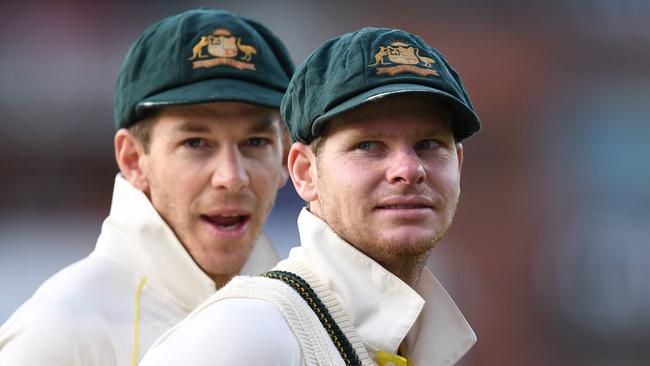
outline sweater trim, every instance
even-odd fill
[[[363,365],[375,365],[371,358],[365,345],[355,328],[349,315],[342,305],[338,298],[329,288],[316,274],[301,263],[291,259],[287,259],[280,262],[274,269],[287,271],[295,273],[302,277],[312,288],[328,310],[337,324],[350,342],[358,355]]]
[[[299,276],[291,272],[274,270],[265,273],[260,276],[281,281],[293,288],[305,301],[314,312],[327,332],[346,365],[351,366],[362,366],[358,356],[350,342],[338,326],[327,309],[311,287],[306,281]]]

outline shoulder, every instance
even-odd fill
[[[44,282],[31,298],[18,309],[0,329],[0,365],[77,364],[74,360],[82,360],[112,349],[112,334],[110,325],[118,313],[131,314],[132,302],[122,299],[130,291],[123,284],[130,282],[121,277],[125,275],[109,261],[90,256],[63,269]]]
[[[117,263],[94,253],[89,256],[64,268],[45,281],[23,307],[31,303],[31,312],[52,312],[61,314],[72,313],[73,317],[78,318],[86,314],[91,315],[103,314],[115,308],[116,304],[121,303],[126,298],[131,298],[133,290],[136,286],[136,276]]]
[[[88,314],[78,314],[67,309],[58,307],[45,309],[31,309],[29,302],[0,328],[0,365],[42,365],[46,364],[75,365],[93,365],[98,357],[104,360],[113,358],[110,335],[104,331],[103,321]]]
[[[175,365],[179,364],[212,365],[217,359],[219,364],[240,365],[302,365],[302,358],[298,342],[292,332],[279,309],[267,301],[249,298],[229,298],[210,303],[164,335],[145,357],[141,365]]]

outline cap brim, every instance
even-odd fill
[[[324,126],[325,122],[343,113],[351,110],[365,104],[378,101],[386,97],[399,94],[410,93],[419,93],[430,94],[443,100],[448,102],[453,111],[453,124],[452,128],[457,139],[459,141],[467,137],[480,130],[481,126],[478,116],[461,101],[452,95],[444,91],[427,86],[416,84],[387,84],[372,89],[351,98],[331,109],[316,119],[312,126],[312,135],[319,136]]]
[[[284,92],[280,91],[254,83],[236,79],[229,79],[221,78],[219,79],[209,79],[167,90],[163,92],[150,96],[139,102],[136,106],[136,114],[141,115],[149,109],[167,106],[196,104],[203,103],[226,101],[249,103],[267,107],[279,109]]]

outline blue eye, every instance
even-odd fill
[[[184,145],[190,148],[195,149],[204,146],[205,144],[204,140],[199,138],[191,138],[184,141]]]
[[[423,140],[418,142],[416,145],[416,149],[424,150],[428,150],[437,148],[441,145],[438,141],[431,139],[426,139],[428,140]]]
[[[364,150],[369,150],[374,149],[378,147],[378,145],[376,142],[370,141],[365,141],[358,144],[357,145],[357,149]]]

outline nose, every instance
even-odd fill
[[[216,162],[213,164],[214,168],[211,179],[211,185],[216,189],[220,190],[224,189],[229,191],[236,192],[240,191],[249,184],[249,176],[245,166],[244,158],[242,156],[238,148],[234,147],[229,149],[224,148],[216,157]]]
[[[389,166],[387,170],[387,180],[392,184],[419,184],[424,182],[426,178],[426,172],[420,158],[413,149],[404,149],[394,153],[389,162]]]

